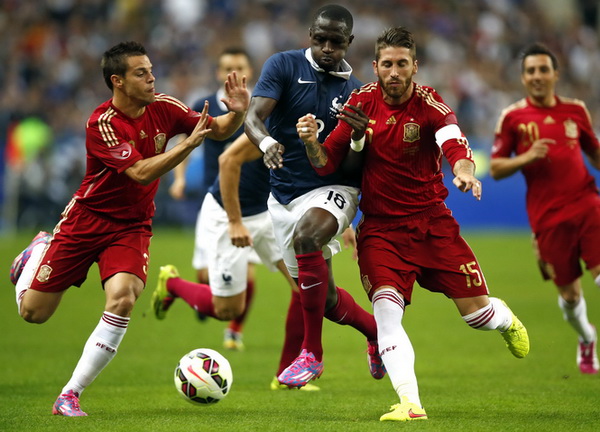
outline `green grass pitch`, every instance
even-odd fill
[[[82,289],[70,288],[56,314],[42,326],[25,323],[17,314],[13,289],[8,277],[10,263],[35,233],[26,232],[0,240],[0,271],[4,283],[0,295],[0,431],[239,431],[387,431],[405,429],[424,431],[597,431],[600,420],[600,376],[581,376],[575,363],[576,335],[563,320],[557,305],[557,293],[551,283],[544,283],[537,273],[527,233],[468,232],[464,234],[479,258],[492,294],[505,300],[528,328],[531,340],[531,353],[523,361],[511,357],[499,333],[475,331],[464,324],[450,299],[416,287],[412,305],[408,309],[403,322],[416,350],[416,368],[422,400],[430,420],[405,424],[378,422],[379,417],[397,400],[388,378],[375,382],[367,372],[365,339],[354,330],[328,322],[324,323],[325,373],[316,383],[323,390],[317,393],[269,390],[278,362],[289,293],[281,276],[258,268],[256,298],[245,329],[246,352],[227,352],[221,347],[224,324],[213,319],[201,324],[183,301],[176,302],[164,322],[145,315],[160,264],[176,264],[184,278],[193,279],[194,273],[190,265],[193,235],[189,230],[157,229],[152,242],[148,287],[137,303],[127,334],[114,360],[82,395],[81,403],[89,418],[67,418],[51,416],[51,407],[58,393],[69,378],[89,334],[99,321],[105,303],[95,265]],[[234,381],[229,397],[212,407],[189,405],[174,389],[172,374],[179,357],[199,346],[221,351],[233,365]],[[371,307],[359,283],[358,270],[347,250],[333,259],[337,283],[348,290],[363,307]],[[600,294],[587,273],[584,282],[590,320],[600,326]]]

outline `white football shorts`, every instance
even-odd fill
[[[359,189],[354,187],[338,185],[332,185],[315,189],[295,199],[287,205],[280,204],[271,194],[268,201],[268,206],[278,244],[283,254],[283,259],[291,276],[297,279],[298,275],[298,267],[293,244],[293,235],[296,224],[308,209],[315,208],[321,208],[332,214],[338,220],[338,231],[328,244],[323,247],[323,255],[325,259],[329,259],[341,250],[340,244],[336,239],[351,223],[357,212]]]
[[[198,212],[195,228],[195,239],[194,250],[192,260],[192,267],[197,270],[208,268],[208,250],[212,247],[211,243],[207,241],[205,232],[210,228],[211,221],[207,218],[201,218],[202,210],[201,208]],[[252,250],[249,257],[249,262],[255,264],[261,264],[261,260],[255,250]],[[205,196],[209,196],[214,200],[215,200],[213,195],[209,193]]]
[[[270,271],[277,271],[276,263],[283,258],[274,236],[272,223],[268,210],[256,215],[245,217],[242,220],[252,236],[253,240],[253,247],[240,248],[233,245],[229,236],[227,214],[215,199],[212,194],[208,193],[205,198],[200,212],[199,225],[203,226],[202,238],[209,276],[209,282],[212,294],[216,296],[227,297],[236,295],[244,291],[247,286],[247,269],[251,254],[255,254],[260,258],[258,262],[262,262]]]

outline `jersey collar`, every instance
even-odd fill
[[[342,59],[342,62],[340,63],[341,71],[336,72],[334,71],[328,71],[331,75],[348,80],[350,79],[353,69],[346,60]],[[305,57],[309,62],[312,68],[319,72],[325,72],[325,70],[320,67],[314,60],[312,54],[311,49],[307,48],[305,52]]]
[[[227,113],[228,109],[221,99],[225,98],[226,97],[225,88],[221,87],[216,91],[216,96],[217,104],[221,110],[222,111]]]

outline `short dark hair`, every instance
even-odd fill
[[[249,59],[250,59],[250,57],[246,49],[243,48],[238,46],[230,46],[223,49],[220,54],[219,57],[226,55],[243,55]]]
[[[553,70],[558,70],[558,62],[557,58],[553,52],[545,45],[541,43],[537,42],[528,46],[522,51],[520,56],[521,60],[521,71],[524,72],[524,66],[525,58],[529,56],[536,55],[546,55],[550,57],[552,64]]]
[[[337,21],[345,23],[348,31],[348,36],[352,35],[353,25],[353,19],[352,15],[349,10],[342,6],[333,4],[323,6],[317,10],[314,16],[313,23],[311,27],[313,27],[318,19],[328,19],[333,21]]]
[[[114,75],[124,76],[127,70],[128,65],[126,61],[127,57],[148,55],[143,45],[137,42],[131,41],[119,43],[104,53],[101,62],[101,66],[105,82],[109,89],[113,91],[113,85],[111,80],[111,76]]]
[[[382,34],[378,38],[375,45],[375,58],[377,62],[380,57],[380,51],[387,47],[403,47],[409,49],[412,57],[416,59],[416,45],[412,33],[403,27],[395,27],[384,30]]]

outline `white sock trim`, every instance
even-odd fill
[[[512,314],[509,308],[504,305],[500,299],[489,297],[489,304],[472,313],[462,317],[465,322],[474,329],[486,331],[491,330],[498,330],[502,332],[507,330],[512,323]]]

